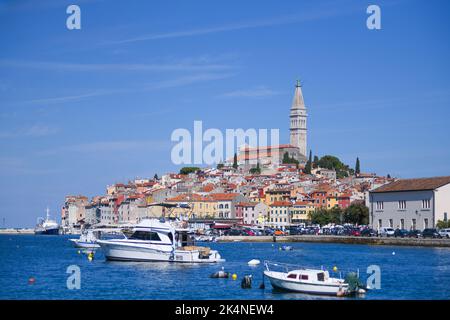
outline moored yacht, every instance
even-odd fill
[[[221,257],[218,251],[206,247],[194,246],[190,239],[188,228],[177,229],[169,222],[163,219],[159,220],[155,219],[145,219],[134,227],[130,236],[126,236],[122,239],[104,240],[97,240],[108,260],[131,261],[161,261],[187,263],[207,263],[220,262],[225,261]]]
[[[343,279],[331,277],[328,271],[320,269],[316,269],[302,268],[297,266],[293,267],[292,265],[280,263],[276,263],[265,261],[264,264],[265,268],[264,272],[264,276],[268,278],[271,284],[274,288],[296,292],[312,294],[342,296],[357,293],[361,294],[366,292],[360,285],[358,279],[348,279],[347,281]],[[275,269],[280,267],[284,269],[283,271],[275,271]]]

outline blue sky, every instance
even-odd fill
[[[363,171],[406,177],[450,175],[450,130],[448,125],[450,101],[449,1],[139,1],[0,1],[0,225],[13,226],[32,226],[48,205],[56,216],[66,194],[84,194],[90,196],[104,193],[106,185],[138,177],[147,177],[178,169],[170,161],[171,133],[176,128],[193,129],[193,120],[202,120],[204,128],[280,128],[280,142],[288,143],[288,116],[296,79],[300,77],[309,114],[308,146],[316,155],[333,154],[352,166],[359,155]],[[366,9],[369,4],[381,5],[382,30],[366,29]],[[82,30],[66,29],[66,7],[73,3],[80,5]]]

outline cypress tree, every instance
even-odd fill
[[[355,169],[355,173],[356,175],[360,174],[360,162],[359,157],[357,157],[356,162]]]
[[[237,154],[235,152],[233,162],[233,168],[236,169],[238,168],[237,158]]]
[[[310,149],[309,158],[306,164],[305,169],[305,173],[310,174],[311,174],[312,164],[312,152]]]

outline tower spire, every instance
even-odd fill
[[[292,102],[291,109],[306,109],[304,102],[301,86],[301,84],[300,80],[297,80],[295,90],[294,97]]]
[[[307,144],[307,112],[303,97],[302,90],[302,86],[300,80],[297,80],[293,99],[290,112],[290,144],[298,148],[300,152],[303,156],[306,156]]]

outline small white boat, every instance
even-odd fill
[[[110,236],[110,237],[119,236],[122,238],[124,237],[121,228],[96,228],[94,229],[89,229],[83,230],[79,238],[80,239],[68,239],[72,242],[73,246],[77,248],[92,249],[101,248],[97,241],[105,237]]]
[[[149,219],[145,219],[133,228],[131,236],[122,239],[106,240],[96,240],[104,252],[106,259],[110,260],[127,261],[161,261],[185,263],[213,263],[225,261],[216,250],[212,250],[208,247],[194,246],[189,236],[189,229],[177,229],[166,220]]]
[[[100,231],[93,229],[89,229],[84,231],[83,231],[79,238],[80,239],[69,239],[76,248],[80,248],[91,249],[99,248],[101,247],[97,243],[98,238],[100,238]]]
[[[323,295],[331,295],[338,296],[348,294],[348,290],[349,284],[342,279],[330,277],[329,272],[319,269],[310,269],[298,267],[288,271],[291,265],[266,261],[264,263],[265,269],[264,272],[264,276],[268,278],[271,284],[274,288],[296,292]],[[275,268],[280,268],[281,266],[285,271],[274,271]]]

